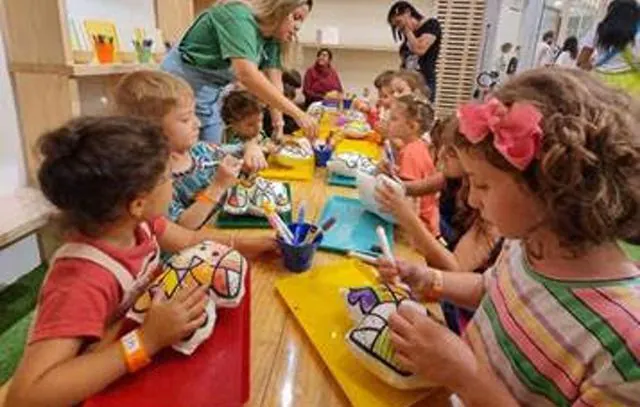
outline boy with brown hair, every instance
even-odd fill
[[[160,124],[169,143],[170,159],[174,190],[173,199],[169,211],[169,218],[186,227],[193,229],[201,227],[218,208],[227,190],[235,184],[239,173],[243,166],[250,171],[260,170],[266,167],[264,156],[257,142],[252,141],[238,146],[219,147],[198,140],[200,122],[196,116],[193,92],[190,86],[182,79],[161,71],[138,71],[123,77],[115,90],[116,109],[121,114],[145,118]],[[245,159],[238,159],[232,155],[237,154]]]

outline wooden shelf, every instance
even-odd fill
[[[159,65],[154,63],[143,64],[137,63],[114,63],[112,64],[75,64],[71,66],[72,69],[71,76],[78,77],[112,75],[120,75],[142,70],[153,70],[158,69]]]
[[[383,52],[390,52],[397,53],[400,46],[377,45],[369,44],[326,44],[307,42],[301,42],[300,45],[304,48],[312,48],[316,49],[325,47],[334,50],[360,51]]]
[[[143,64],[137,63],[89,64],[72,64],[68,65],[46,64],[20,63],[13,63],[10,67],[11,71],[16,73],[56,74],[61,76],[80,77],[102,76],[115,75],[121,75],[141,70],[151,70],[158,69],[159,65],[154,63]]]

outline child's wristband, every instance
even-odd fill
[[[209,196],[206,192],[206,190],[203,190],[196,195],[195,200],[198,202],[205,203],[213,205],[217,205],[217,201],[216,201]]]
[[[136,329],[123,336],[120,340],[121,348],[123,351],[128,372],[133,373],[139,370],[149,364],[151,360],[144,346],[141,334],[139,329]]]

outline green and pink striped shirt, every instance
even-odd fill
[[[528,262],[520,242],[512,241],[507,243],[494,267],[485,273],[486,294],[464,336],[482,364],[488,363],[522,405],[541,406],[555,405],[585,407],[594,406],[640,406],[640,278],[605,281],[581,282],[569,282],[550,279],[538,274]]]

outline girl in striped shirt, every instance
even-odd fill
[[[408,369],[458,394],[467,406],[623,406],[640,405],[640,269],[619,249],[618,241],[636,238],[640,230],[640,105],[625,94],[613,91],[585,72],[556,69],[531,70],[510,81],[485,103],[461,106],[457,115],[456,150],[471,186],[469,204],[479,210],[482,217],[495,226],[507,240],[496,264],[483,275],[442,271],[399,263],[398,268],[383,260],[380,265],[381,274],[388,282],[400,278],[411,286],[417,297],[448,300],[458,305],[478,309],[461,339],[406,302],[391,318],[392,338],[399,361]]]

